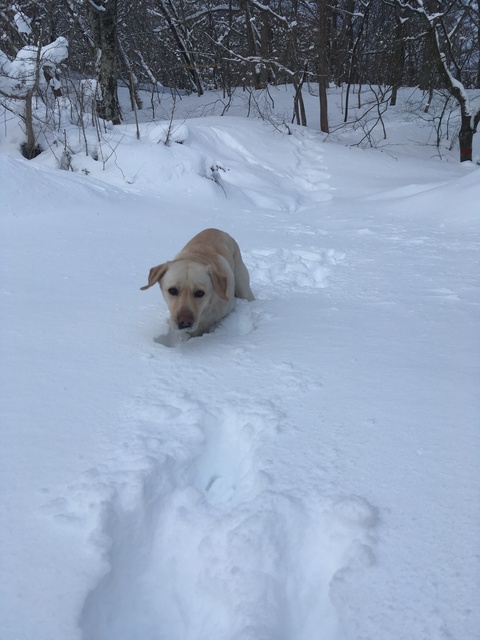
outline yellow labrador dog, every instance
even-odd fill
[[[214,229],[207,229],[197,235],[171,260],[150,269],[147,285],[140,288],[144,291],[158,282],[170,311],[170,324],[172,329],[182,330],[191,336],[199,336],[210,330],[225,316],[231,311],[236,297],[252,301],[254,297],[250,288],[248,271],[242,259],[240,249],[236,241],[225,232]]]

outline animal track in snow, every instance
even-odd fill
[[[260,468],[256,453],[258,446],[258,434],[267,429],[269,416],[261,415],[258,410],[252,412],[246,411],[241,414],[227,408],[218,415],[206,417],[203,427],[206,438],[203,452],[195,461],[194,484],[205,496],[208,502],[212,504],[229,503],[230,506],[251,499],[263,484],[260,478]]]
[[[112,477],[100,520],[101,528],[93,539],[110,567],[86,599],[81,618],[83,640],[264,640],[309,640],[315,636],[334,639],[338,625],[338,612],[329,595],[332,583],[341,592],[341,572],[348,566],[367,565],[374,555],[370,548],[371,529],[375,526],[375,512],[364,499],[349,496],[338,498],[317,497],[308,502],[276,489],[263,449],[265,442],[280,437],[283,413],[272,401],[245,401],[241,412],[239,399],[204,402],[176,392],[173,386],[159,392],[156,384],[131,412],[141,422],[128,450],[137,462],[123,476]],[[101,480],[108,486],[108,472],[104,470]],[[161,404],[168,396],[171,405]]]
[[[332,188],[329,183],[330,175],[323,164],[323,157],[319,150],[318,140],[305,131],[302,131],[295,134],[293,141],[296,146],[297,165],[295,173],[292,179],[293,183],[298,187],[300,192],[299,201],[303,207],[311,207],[319,204],[317,202],[326,202],[332,199],[331,193]]]

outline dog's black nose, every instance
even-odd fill
[[[192,327],[194,323],[194,316],[192,312],[188,309],[181,309],[176,318],[177,327],[181,330],[184,329],[188,329]]]
[[[187,329],[192,327],[193,323],[192,321],[178,321],[177,323],[178,329]]]

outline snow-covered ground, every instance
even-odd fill
[[[196,98],[188,98],[172,129],[171,146],[162,145],[168,123],[142,123],[139,142],[132,124],[110,131],[109,153],[72,156],[74,172],[58,171],[55,147],[28,163],[18,153],[19,134],[11,120],[0,132],[1,227],[1,509],[0,636],[13,640],[476,640],[480,637],[480,280],[480,168],[457,163],[455,150],[440,161],[433,148],[419,143],[427,131],[389,113],[389,138],[377,149],[361,150],[326,141],[313,129],[294,128],[287,136],[268,121],[214,115],[185,119]],[[142,292],[150,267],[172,257],[196,233],[206,227],[224,228],[239,241],[257,300],[240,302],[215,332],[169,348],[162,344],[169,318],[158,288]]]

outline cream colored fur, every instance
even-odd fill
[[[240,249],[235,240],[225,232],[214,229],[207,229],[195,236],[172,260],[151,268],[148,279],[148,284],[140,289],[145,290],[158,282],[170,311],[170,324],[172,329],[184,331],[192,336],[198,336],[210,330],[232,310],[235,296],[251,301],[255,299],[250,288],[248,271],[242,259]]]

